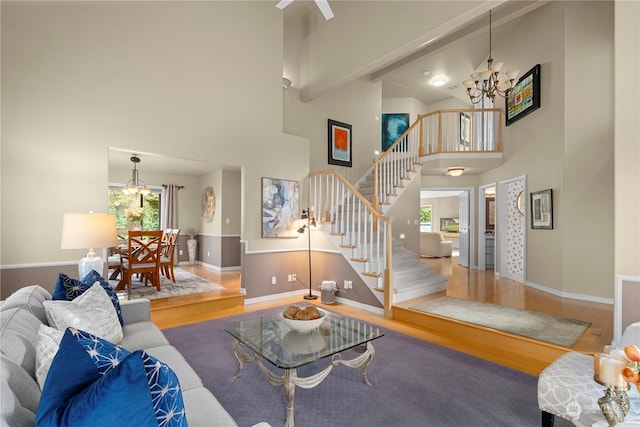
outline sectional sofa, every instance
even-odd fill
[[[46,301],[51,301],[52,295],[38,284],[21,288],[0,304],[0,316],[1,412],[0,425],[13,427],[34,426],[42,392],[36,377],[36,362],[40,325],[48,325],[48,317],[45,309]],[[132,352],[142,349],[147,353],[171,368],[179,380],[188,426],[209,426],[224,427],[238,425],[208,389],[204,387],[201,380],[177,349],[171,346],[161,331],[150,321],[150,302],[144,299],[120,302],[123,338],[118,345]],[[255,426],[269,426],[265,422]],[[49,374],[48,381],[51,377],[51,370]]]

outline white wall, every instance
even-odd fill
[[[640,114],[640,83],[638,79],[640,72],[640,13],[640,2],[615,1],[615,170],[615,201],[614,205],[615,225],[615,272],[616,276],[640,277],[640,187],[640,122],[638,118]]]
[[[192,2],[2,3],[2,264],[44,263],[77,259],[77,254],[59,249],[63,212],[107,211],[108,151],[110,146],[137,152],[151,152],[166,156],[199,159],[243,167],[243,237],[252,249],[260,246],[260,176],[276,176],[288,179],[301,179],[309,172],[306,162],[283,162],[285,158],[308,159],[309,153],[307,141],[282,133],[282,13],[269,2]],[[269,242],[270,247],[287,247],[287,241]],[[7,187],[21,179],[19,192]]]
[[[302,99],[308,101],[326,93],[340,84],[374,70],[405,54],[446,31],[453,29],[465,22],[487,12],[492,5],[488,2],[381,1],[367,1],[365,6],[359,1],[335,1],[330,4],[336,16],[324,25],[318,25],[303,46],[300,79],[300,85],[303,89]],[[366,13],[362,13],[366,6]]]
[[[311,140],[309,166],[312,171],[327,169],[337,169],[350,183],[355,183],[372,165],[372,161],[375,157],[374,150],[380,149],[381,128],[376,116],[380,117],[381,107],[381,83],[369,83],[358,80],[347,84],[338,90],[306,103],[299,101],[299,91],[295,89],[285,91],[284,106],[284,131],[296,135],[302,136]],[[327,118],[352,125],[352,156],[353,164],[351,168],[328,164],[328,141]]]

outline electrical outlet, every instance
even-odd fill
[[[272,285],[276,285],[277,283],[276,278],[274,275],[271,279],[271,281]]]
[[[179,254],[181,257],[184,253],[184,251],[183,250],[179,250]]]
[[[400,233],[399,238],[401,239],[405,239],[405,233]]]
[[[343,285],[345,290],[350,289],[352,289],[352,281],[348,280],[344,280],[344,281]]]
[[[292,277],[291,281],[294,282],[298,281],[297,280],[297,278],[296,274],[292,274],[291,277]]]

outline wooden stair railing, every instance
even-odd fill
[[[422,115],[378,158],[374,160],[374,176],[373,207],[380,212],[382,205],[390,205],[397,189],[403,186],[408,173],[415,172],[416,166],[423,164],[420,157],[444,153],[502,153],[502,109],[497,108],[483,109],[467,109],[441,109]]]
[[[441,109],[420,116],[379,158],[374,160],[373,174],[374,178],[373,199],[370,203],[354,186],[335,170],[326,170],[311,172],[308,181],[309,187],[308,202],[317,221],[330,225],[330,234],[340,237],[340,248],[351,251],[350,261],[364,266],[361,275],[383,280],[385,317],[391,317],[393,300],[392,265],[392,247],[391,218],[382,214],[381,206],[392,204],[392,199],[410,178],[408,174],[417,172],[417,168],[422,164],[421,157],[443,153],[502,153],[502,108],[487,109]]]
[[[393,300],[392,267],[392,247],[391,218],[385,216],[378,211],[357,189],[335,170],[312,171],[309,175],[309,204],[315,214],[316,221],[325,224],[329,224],[330,234],[339,237],[339,244],[340,248],[350,251],[350,261],[362,266],[361,275],[382,280],[384,292],[384,307],[385,317],[391,317]]]

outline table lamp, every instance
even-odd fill
[[[92,269],[103,275],[104,261],[94,252],[94,248],[103,248],[117,246],[117,237],[116,220],[114,215],[107,214],[85,213],[65,213],[63,219],[61,249],[89,249],[89,252],[79,261],[78,265],[79,279],[83,279]]]

